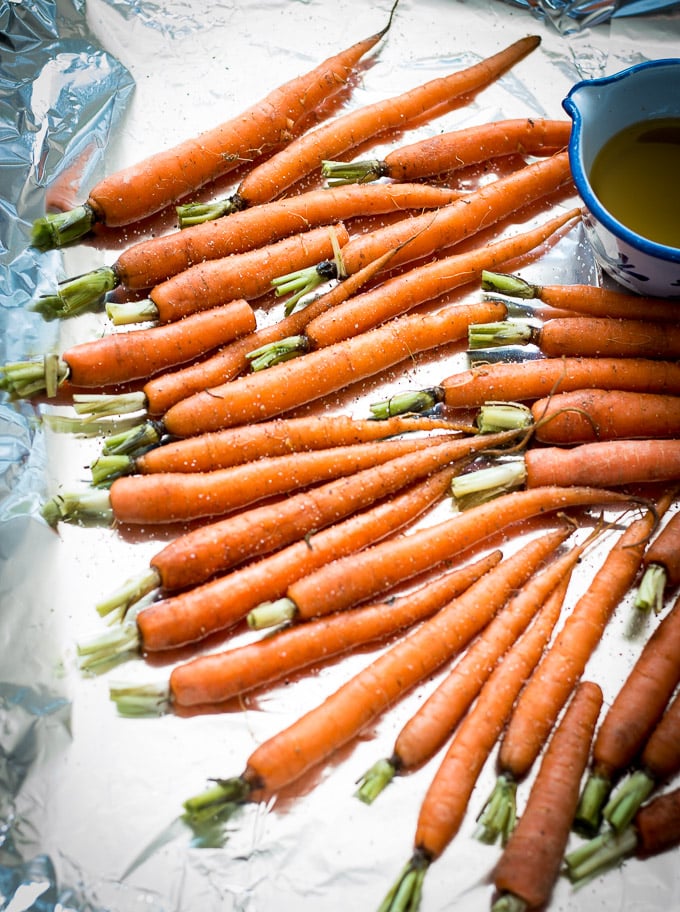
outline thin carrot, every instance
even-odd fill
[[[526,776],[540,752],[558,716],[570,697],[615,610],[630,587],[639,568],[646,539],[654,527],[657,515],[662,515],[669,505],[669,497],[662,496],[656,504],[656,511],[648,510],[626,528],[609,551],[585,592],[579,599],[518,699],[501,743],[498,760],[499,777],[487,805],[514,802],[513,786]]]
[[[626,502],[626,495],[592,487],[549,487],[511,493],[468,510],[438,524],[369,548],[349,559],[338,559],[326,565],[319,571],[309,574],[289,588],[286,597],[288,604],[282,606],[289,616],[307,619],[357,604],[441,564],[503,529],[534,516],[586,504]]]
[[[610,705],[599,729],[593,747],[590,773],[575,816],[574,827],[583,834],[592,836],[599,830],[602,820],[601,814],[613,785],[635,760],[657,725],[680,680],[680,664],[677,659],[680,648],[680,602],[656,628],[645,644],[629,674]]]
[[[155,286],[144,301],[121,305],[109,304],[106,310],[115,324],[154,320],[163,323],[175,321],[195,312],[209,309],[227,300],[242,298],[251,301],[264,295],[271,290],[272,281],[286,269],[297,269],[316,263],[319,259],[332,257],[349,239],[349,233],[342,223],[312,229],[253,250],[199,263]]]
[[[493,912],[544,907],[550,898],[559,875],[574,810],[577,804],[581,777],[586,766],[591,742],[603,700],[602,688],[590,681],[585,681],[578,686],[564,715],[550,740],[524,810],[494,870],[494,885],[501,895],[492,905]]]
[[[464,646],[482,628],[509,597],[516,586],[521,585],[565,535],[560,531],[531,541],[519,552],[499,563],[465,591],[342,685],[320,704],[300,717],[297,721],[260,745],[249,757],[243,774],[233,779],[220,780],[219,785],[185,802],[185,809],[191,814],[208,806],[217,808],[230,801],[258,800],[267,795],[272,795],[330,756],[353,738],[404,694]]]
[[[173,667],[166,687],[127,685],[116,684],[110,688],[110,695],[121,713],[138,712],[168,704],[176,708],[221,703],[252,690],[273,684],[293,672],[310,668],[362,645],[383,640],[429,617],[446,603],[459,595],[501,560],[503,554],[498,549],[470,564],[451,570],[419,589],[397,599],[376,602],[359,609],[343,612],[308,624],[286,627],[258,641],[218,653],[201,656]]]
[[[267,420],[374,375],[430,349],[465,338],[469,323],[494,318],[502,305],[485,302],[446,307],[432,314],[406,314],[370,331],[286,362],[196,394],[180,401],[166,412],[163,420],[166,431],[174,436],[183,437],[257,421]]]
[[[487,447],[500,447],[512,441],[513,434],[451,440],[436,446],[423,448],[280,500],[229,516],[223,520],[202,525],[174,539],[151,558],[149,570],[125,584],[121,589],[98,607],[100,614],[110,613],[129,603],[131,594],[137,598],[154,588],[161,587],[167,592],[198,584],[243,562],[276,550],[332,524],[391,495],[446,465]]]
[[[646,550],[643,559],[644,573],[639,585],[635,603],[635,607],[646,610],[653,607],[656,613],[660,612],[663,606],[664,595],[667,590],[677,587],[680,582],[680,511],[676,511],[653,540]]]
[[[421,804],[415,831],[413,853],[379,908],[380,912],[395,912],[402,909],[418,909],[425,875],[433,861],[439,858],[460,828],[469,807],[469,800],[480,773],[500,733],[517,694],[534,667],[546,645],[559,615],[563,593],[559,586],[552,594],[530,627],[511,648],[504,660],[495,669],[483,687],[476,702],[456,730]]]
[[[106,663],[114,655],[138,651],[156,652],[199,641],[211,634],[232,627],[245,619],[249,610],[263,601],[281,596],[292,581],[341,555],[353,553],[395,532],[423,514],[443,497],[452,477],[461,467],[454,465],[439,472],[394,497],[278,551],[197,587],[143,608],[133,618],[110,629],[103,638],[96,636],[85,644],[82,652],[88,665]]]
[[[221,219],[141,241],[128,247],[114,263],[60,283],[56,293],[38,298],[35,306],[44,313],[56,317],[69,316],[94,303],[106,293],[120,287],[135,291],[151,288],[198,263],[256,249],[306,230],[356,217],[435,208],[459,198],[460,191],[420,184],[378,184],[365,187],[351,186],[334,189],[319,189],[234,214],[228,219]]]
[[[527,155],[551,154],[567,147],[571,131],[571,121],[551,120],[541,118],[519,118],[489,122],[439,134],[393,150],[382,159],[372,159],[353,161],[323,161],[321,174],[328,179],[329,187],[349,183],[366,183],[383,178],[399,181],[409,181],[450,174],[454,171],[498,157],[516,154]]]
[[[586,547],[585,542],[550,562],[546,568],[536,573],[495,617],[398,733],[391,756],[378,762],[361,778],[357,796],[370,804],[396,774],[402,775],[421,766],[435,754],[456,727],[503,655],[521,634],[553,590],[564,581],[566,587],[572,570]]]
[[[125,332],[113,332],[91,341],[81,342],[58,355],[50,353],[40,360],[6,364],[0,371],[0,385],[17,397],[33,396],[44,391],[48,397],[55,396],[59,386],[66,382],[77,387],[99,389],[148,377],[175,366],[194,360],[226,343],[252,332],[257,321],[250,305],[246,300],[236,300],[219,307],[192,315],[176,323]]]
[[[312,70],[281,85],[237,116],[174,147],[154,155],[103,179],[90,191],[87,201],[72,212],[38,219],[33,228],[33,243],[40,247],[62,246],[86,234],[98,223],[113,227],[127,225],[153,214],[236,167],[242,162],[277,147],[300,131],[310,113],[345,85],[359,62],[379,41],[390,27],[393,10],[387,25],[377,33],[328,58]]]
[[[534,438],[543,443],[570,444],[617,438],[653,438],[678,436],[680,428],[680,396],[607,389],[588,389],[562,393],[537,400],[530,406],[535,425]]]
[[[267,202],[279,196],[292,185],[320,167],[322,161],[356,148],[368,140],[374,140],[386,131],[403,128],[413,121],[426,115],[435,116],[443,105],[450,106],[454,100],[482,88],[497,80],[508,70],[524,58],[540,44],[539,36],[527,36],[513,43],[499,52],[473,65],[444,77],[433,79],[399,95],[360,107],[308,132],[251,171],[241,182],[236,191],[225,204],[224,212],[235,211]],[[191,207],[183,208],[179,212],[181,219],[187,213],[191,216]]]
[[[607,869],[618,865],[629,856],[643,860],[666,852],[680,844],[680,787],[660,795],[640,808],[629,826],[618,835],[608,831],[595,837],[587,843],[578,847],[566,856],[567,873],[571,881],[577,884],[589,879]]]
[[[583,284],[561,285],[545,285],[531,284],[517,275],[489,272],[482,275],[482,288],[487,291],[525,299],[536,299],[553,308],[587,314],[591,316],[671,322],[677,321],[680,314],[680,308],[671,300],[643,296],[600,286]]]

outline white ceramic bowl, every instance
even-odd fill
[[[597,153],[612,136],[628,126],[645,119],[680,116],[680,58],[668,58],[646,62],[629,68],[611,76],[580,82],[573,87],[563,101],[563,107],[573,121],[569,150],[570,162],[575,185],[586,207],[585,230],[596,257],[604,270],[626,288],[644,295],[680,298],[680,249],[653,242],[635,233],[612,216],[596,198],[589,181],[589,173]]]

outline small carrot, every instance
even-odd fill
[[[567,392],[538,399],[530,406],[535,428],[533,437],[542,443],[561,444],[571,444],[616,438],[642,438],[677,437],[680,429],[680,396],[637,392],[614,389],[590,389]]]
[[[664,853],[680,844],[680,787],[660,795],[640,808],[629,826],[619,834],[607,831],[595,837],[585,844],[578,847],[566,856],[567,873],[571,881],[577,884],[589,879],[605,870],[618,865],[627,858],[632,857],[642,860]]]
[[[591,742],[603,700],[602,688],[590,681],[584,681],[576,689],[573,697],[551,739],[530,792],[526,806],[494,870],[494,886],[501,895],[492,905],[493,912],[544,907],[550,898],[559,875],[571,825],[572,816],[578,800],[580,781],[587,762]]]
[[[494,158],[516,154],[527,155],[551,154],[567,147],[571,131],[571,121],[536,118],[519,118],[489,122],[439,134],[393,150],[382,159],[371,159],[355,161],[323,161],[321,174],[328,179],[328,186],[336,186],[347,183],[366,183],[383,178],[399,181],[410,181],[430,177],[439,177],[474,164],[485,163]]]
[[[373,140],[391,129],[402,129],[412,121],[427,115],[435,116],[443,105],[451,105],[454,100],[477,90],[499,79],[504,73],[534,50],[540,43],[539,36],[527,36],[479,62],[447,76],[433,79],[406,92],[350,111],[306,133],[249,172],[224,206],[224,212],[231,212],[262,204],[276,198],[295,183],[321,167],[321,162],[356,148],[368,140]],[[191,207],[184,207],[179,211],[180,218],[192,214]]]
[[[658,723],[680,679],[680,664],[677,659],[680,648],[680,602],[675,609],[665,616],[646,642],[633,667],[609,708],[598,731],[593,747],[590,773],[575,816],[574,825],[576,830],[590,837],[600,829],[602,809],[615,782],[635,760]]]
[[[97,223],[113,227],[128,225],[149,216],[238,166],[242,162],[286,142],[302,128],[308,115],[345,85],[359,62],[385,35],[391,24],[392,15],[382,30],[328,58],[312,70],[281,85],[239,115],[176,146],[104,178],[90,191],[87,201],[75,210],[38,219],[33,228],[33,244],[42,248],[63,246],[87,234]]]
[[[331,225],[350,218],[389,213],[436,208],[461,197],[461,192],[446,188],[415,184],[398,185],[378,184],[365,187],[351,186],[334,189],[318,189],[238,213],[227,219],[220,219],[144,240],[130,246],[112,264],[60,283],[56,293],[38,298],[35,307],[49,317],[64,317],[72,315],[93,304],[105,294],[120,287],[133,291],[151,288],[199,263],[251,251],[315,227]]]
[[[443,497],[452,477],[460,467],[456,465],[446,468],[391,498],[276,552],[192,589],[144,607],[134,618],[109,629],[103,638],[97,635],[91,641],[81,644],[81,653],[87,666],[105,664],[112,656],[138,651],[158,652],[202,640],[210,634],[235,626],[246,617],[248,611],[266,600],[279,598],[292,581],[341,555],[351,554],[394,533],[423,514]]]
[[[521,585],[564,536],[562,530],[559,535],[548,535],[532,540],[519,552],[500,562],[460,595],[406,636],[401,638],[384,653],[342,685],[320,704],[300,717],[297,721],[260,745],[249,757],[244,773],[234,779],[220,780],[219,785],[184,803],[189,815],[210,805],[216,809],[231,801],[257,800],[267,795],[272,795],[330,756],[359,733],[399,698],[464,646],[482,628],[509,597],[516,586]]]
[[[502,729],[517,694],[538,660],[551,634],[560,612],[562,593],[559,586],[552,594],[530,627],[511,648],[504,660],[494,670],[484,685],[476,701],[455,732],[422,801],[416,826],[413,853],[379,908],[381,912],[397,912],[402,909],[418,909],[425,875],[431,864],[440,856],[459,830],[468,810],[470,797],[483,767]]]
[[[66,382],[75,387],[99,389],[140,379],[145,379],[164,370],[194,360],[226,343],[252,332],[257,321],[250,305],[246,300],[236,300],[216,308],[192,315],[176,323],[131,331],[110,333],[95,340],[78,343],[60,355],[48,354],[41,361],[12,363],[0,368],[0,385],[17,397],[33,396],[44,391],[48,397],[55,396],[59,386]]]
[[[648,611],[652,606],[657,614],[662,610],[665,591],[677,587],[680,582],[680,511],[676,511],[670,518],[647,548],[643,557],[644,573],[635,600],[635,607]]]
[[[680,327],[667,323],[607,317],[574,316],[548,319],[539,326],[524,322],[502,321],[496,325],[485,325],[470,328],[469,341],[471,349],[499,346],[534,344],[546,357],[584,357],[677,359],[680,353]]]
[[[643,296],[600,286],[583,284],[561,285],[543,285],[531,284],[517,275],[510,275],[489,271],[482,275],[482,288],[486,291],[526,299],[536,299],[553,308],[581,313],[596,317],[606,317],[647,320],[665,322],[676,322],[680,314],[680,307],[671,300]]]
[[[503,529],[536,515],[586,504],[626,502],[626,495],[592,487],[549,487],[509,493],[499,497],[491,503],[483,503],[438,524],[372,547],[349,559],[338,559],[301,579],[289,588],[282,609],[288,618],[306,619],[355,605],[441,564]]]
[[[585,549],[585,543],[552,561],[529,580],[489,624],[399,732],[390,757],[379,761],[361,777],[357,797],[370,804],[394,776],[417,769],[434,755],[462,719],[485,682],[503,655],[521,634],[553,590],[563,581],[568,582],[571,571]]]
[[[451,570],[415,591],[399,598],[376,602],[359,609],[343,612],[308,624],[286,627],[263,639],[218,653],[200,656],[174,667],[166,687],[115,684],[109,690],[121,714],[138,713],[163,706],[186,707],[221,703],[252,690],[273,684],[293,672],[312,667],[360,646],[384,640],[431,616],[447,602],[459,595],[500,561],[503,553],[496,550],[474,562]]]

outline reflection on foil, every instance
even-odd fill
[[[680,6],[677,0],[506,0],[513,5],[528,10],[537,18],[545,20],[553,25],[559,33],[566,35],[595,27],[607,22],[613,18],[620,18],[660,12]]]

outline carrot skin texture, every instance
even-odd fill
[[[635,853],[638,858],[643,859],[657,855],[678,845],[680,841],[680,787],[672,791],[658,796],[638,811],[635,818],[634,823],[638,839]]]
[[[330,57],[308,73],[294,78],[275,89],[242,113],[218,126],[163,152],[158,153],[99,182],[90,192],[88,201],[101,222],[112,228],[130,224],[154,213],[229,171],[240,163],[286,141],[307,115],[343,86],[362,57],[377,44],[384,32],[380,32]]]
[[[157,473],[144,475],[122,476],[113,482],[109,491],[111,507],[117,522],[144,524],[184,521],[225,514],[271,496],[286,494],[303,487],[346,475],[434,444],[418,439],[397,439],[267,458],[227,468],[205,472]]]
[[[549,447],[531,449],[525,453],[528,486],[535,487],[558,484],[587,484],[611,487],[640,482],[666,482],[680,479],[680,439],[660,440],[621,440],[585,443],[573,448]]]
[[[578,317],[549,319],[536,333],[536,342],[544,354],[550,357],[620,357],[651,358],[665,360],[677,359],[680,355],[680,327],[669,323],[655,323],[649,320],[624,320],[611,318],[582,316]]]
[[[278,365],[183,399],[167,411],[164,417],[164,426],[169,434],[182,437],[256,421],[266,420],[341,389],[354,382],[372,376],[421,352],[463,338],[470,323],[496,319],[503,307],[492,302],[473,304],[446,308],[434,314],[407,314],[371,331]],[[314,378],[313,386],[308,380]]]
[[[599,685],[586,680],[579,685],[548,745],[526,805],[494,871],[494,885],[498,891],[510,893],[524,900],[528,908],[540,908],[548,902],[558,877],[578,798],[581,778],[587,762],[591,741],[603,700]]]
[[[680,771],[680,696],[676,693],[648,740],[638,760],[639,767],[659,785],[671,780]],[[680,603],[680,598],[676,603],[676,610]]]
[[[671,301],[637,295],[614,289],[593,285],[576,284],[572,285],[551,285],[533,286],[537,298],[547,305],[559,309],[565,309],[594,316],[659,321],[676,321],[680,315],[680,307]]]
[[[173,325],[111,333],[94,340],[79,343],[62,354],[62,359],[68,365],[70,382],[76,387],[99,388],[148,377],[163,370],[191,361],[217,347],[252,332],[256,324],[254,312],[246,300],[235,300],[223,306],[197,314]]]
[[[479,89],[496,80],[507,70],[534,50],[541,41],[537,36],[527,36],[480,62],[448,76],[432,80],[397,96],[365,106],[341,116],[308,132],[249,173],[239,185],[236,195],[242,205],[252,206],[274,199],[295,182],[319,167],[323,159],[333,158],[391,129],[399,129],[425,114],[435,115],[438,108],[456,98]]]
[[[357,217],[438,207],[460,197],[460,191],[417,184],[401,185],[377,185],[351,186],[311,191],[225,217],[137,243],[123,251],[112,267],[119,283],[131,290],[150,288],[198,263],[255,249],[305,230]]]
[[[302,268],[334,255],[333,236],[341,249],[348,241],[350,235],[343,224],[336,224],[300,233],[255,250],[199,263],[161,283],[150,292],[149,297],[158,309],[160,323],[175,321],[192,313],[208,309],[233,298],[256,299],[271,290],[271,282],[284,272]]]
[[[590,358],[550,358],[526,362],[521,364],[501,363],[470,369],[450,376],[443,380],[440,387],[444,403],[450,408],[462,408],[481,407],[487,400],[506,401],[521,401],[541,398],[556,393],[579,389],[598,388],[645,392],[680,394],[680,364],[670,361],[656,361],[648,359]]]
[[[561,509],[592,504],[625,502],[625,496],[601,489],[581,487],[551,487],[516,492],[498,497],[491,502],[475,507],[441,523],[372,547],[348,560],[335,560],[321,571],[310,574],[289,588],[288,595],[296,605],[300,618],[309,618],[357,604],[441,564],[497,532],[517,522]]]
[[[243,620],[250,610],[262,602],[283,596],[288,585],[296,579],[340,555],[351,554],[395,532],[421,515],[444,495],[457,467],[451,467],[440,472],[391,499],[319,532],[315,536],[294,543],[275,553],[174,597],[167,598],[144,609],[137,616],[137,625],[143,649],[155,652],[199,641],[211,633],[227,629]]]
[[[667,573],[666,586],[675,587],[680,583],[680,510],[672,516],[650,544],[645,552],[643,559],[643,566],[654,564],[662,566]]]
[[[346,652],[359,645],[383,639],[429,617],[444,604],[460,594],[501,560],[502,554],[498,550],[473,563],[451,571],[429,584],[399,599],[379,602],[303,625],[293,625],[257,642],[217,654],[202,656],[174,668],[170,676],[170,689],[174,703],[180,707],[222,702],[253,689],[281,680],[285,675]]]
[[[545,536],[526,545],[521,554],[511,556],[491,570],[461,595],[397,643],[338,689],[322,703],[301,717],[289,727],[262,744],[249,756],[246,776],[254,778],[260,791],[272,794],[327,758],[341,746],[349,741],[396,700],[460,649],[487,623],[516,587],[524,582],[540,560],[547,555],[564,533]],[[328,731],[326,737],[319,737],[319,729]]]
[[[488,445],[502,444],[501,436],[493,439],[457,440],[425,448],[289,497],[273,505],[263,505],[216,522],[207,524],[174,539],[151,559],[150,564],[158,571],[164,590],[175,590],[204,582],[218,572],[224,572],[239,563],[287,545],[346,517],[355,511],[363,509],[428,475]]]
[[[581,443],[619,438],[644,438],[677,437],[680,433],[680,396],[609,389],[592,389],[571,391],[540,399],[532,403],[531,410],[535,425],[535,439],[543,443],[564,444]]]

